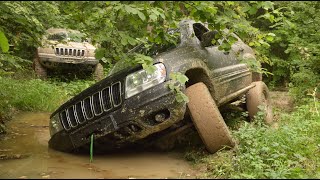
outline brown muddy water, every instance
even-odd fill
[[[127,152],[122,152],[103,155],[94,155],[92,164],[89,160],[91,156],[83,154],[71,154],[61,152],[48,148],[48,141],[50,137],[48,126],[50,113],[45,113],[24,112],[19,114],[12,120],[6,124],[8,131],[7,135],[0,141],[0,179],[15,178],[106,178],[195,178],[195,171],[192,166],[184,158],[182,152],[163,152],[137,151],[129,153]]]

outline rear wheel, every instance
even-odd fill
[[[207,149],[210,153],[214,153],[221,149],[225,147],[233,147],[235,144],[232,138],[228,128],[223,119],[217,106],[215,102],[212,98],[210,93],[208,89],[204,83],[200,82],[191,86],[186,89],[186,94],[189,98],[188,107],[190,112],[191,118],[201,138]]]
[[[99,63],[95,66],[93,75],[95,80],[102,80],[104,78],[103,65],[102,67],[101,63]]]
[[[260,110],[264,113],[263,116],[265,123],[270,124],[273,122],[273,115],[272,110],[271,101],[268,88],[265,83],[261,81],[256,81],[258,82],[252,82],[256,85],[246,93],[246,105],[248,112],[249,117],[251,122]]]
[[[47,77],[47,69],[41,65],[41,64],[38,57],[36,57],[35,59],[34,57],[33,64],[33,68],[37,76],[42,79],[46,79]]]

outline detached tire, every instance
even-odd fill
[[[233,147],[235,144],[232,138],[228,128],[223,119],[217,106],[215,102],[212,98],[210,93],[208,89],[204,83],[200,82],[191,86],[186,89],[186,94],[190,100],[187,104],[190,111],[191,118],[201,138],[207,149],[210,153],[214,153],[221,149],[225,147]]]
[[[103,79],[104,78],[103,65],[102,67],[101,63],[99,63],[95,66],[93,74],[95,80],[99,80],[98,81]]]
[[[33,64],[33,68],[37,76],[42,79],[46,79],[47,77],[47,72],[46,68],[42,66],[40,62],[38,57],[36,57],[35,59],[34,57]]]
[[[251,122],[260,110],[259,105],[261,107],[264,114],[264,119],[265,123],[270,125],[273,121],[273,117],[271,101],[268,88],[265,83],[261,81],[256,81],[258,82],[252,82],[256,85],[246,93],[246,105],[247,109],[250,120]]]

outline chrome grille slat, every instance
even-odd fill
[[[76,118],[74,113],[74,109],[72,105],[71,108],[70,106],[67,110],[67,117],[69,118],[69,122],[71,126],[72,127],[76,127],[78,123],[77,124]]]
[[[88,97],[84,99],[83,102],[83,107],[85,116],[87,120],[89,120],[93,118],[94,116],[93,111],[92,113],[91,99],[92,98]]]
[[[92,96],[92,101],[94,113],[96,116],[102,114],[102,112],[103,112],[101,103],[100,98],[100,92],[98,92],[93,95]]]
[[[77,103],[76,102],[75,109],[75,110],[77,118],[78,123],[81,124],[85,122],[85,119],[82,107],[82,101],[81,101]]]
[[[71,56],[80,58],[85,56],[85,50],[83,49],[66,48],[64,48],[56,47],[54,52],[55,52],[56,55],[65,56],[69,56],[69,57]]]
[[[113,83],[111,91],[112,93],[112,100],[115,107],[119,106],[121,103],[121,84],[122,83],[118,82],[114,84]]]
[[[111,92],[110,91],[110,87],[107,87],[101,91],[102,93],[101,92],[102,98],[104,111],[108,111],[109,110],[112,108],[111,95],[110,97]]]
[[[64,55],[64,53],[63,48],[60,48],[60,55]]]
[[[97,92],[92,95],[85,98],[74,105],[65,109],[59,113],[59,117],[64,129],[68,131],[69,130],[75,128],[81,124],[84,124],[88,120],[90,120],[97,116],[101,115],[103,112],[107,112],[112,110],[122,104],[122,88],[121,83],[119,80],[118,82],[111,84],[103,89]],[[67,51],[70,52],[75,52],[75,50]]]
[[[68,130],[72,129],[71,128],[68,121],[66,111],[65,110],[61,112],[60,115],[60,119],[64,128],[64,129]]]

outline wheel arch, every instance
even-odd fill
[[[210,76],[207,70],[201,67],[196,67],[189,69],[184,73],[188,78],[188,80],[185,85],[186,87],[186,88],[191,86],[197,83],[202,82],[206,85],[210,92],[213,98],[214,99],[215,99],[214,95],[215,89],[214,91],[214,86],[210,78]]]

